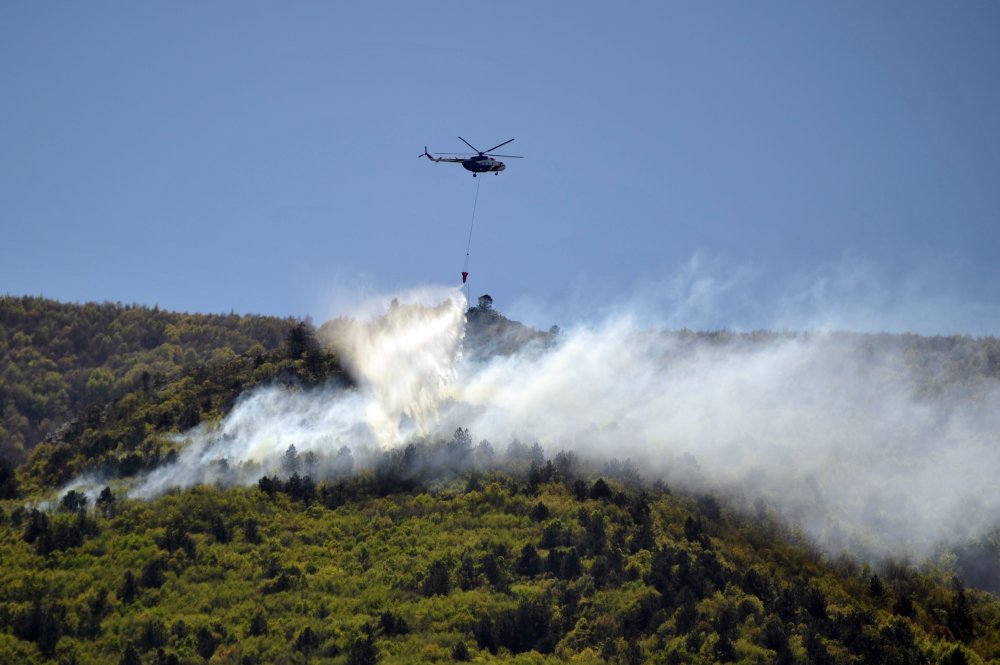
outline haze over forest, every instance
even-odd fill
[[[656,500],[666,512],[689,510],[688,539],[734,560],[740,528],[767,538],[801,538],[811,556],[853,563],[833,574],[840,584],[876,584],[873,569],[910,581],[890,589],[921,609],[888,603],[884,619],[903,617],[926,658],[967,657],[949,641],[964,632],[962,620],[980,626],[963,639],[969,657],[999,653],[988,635],[995,599],[977,596],[969,619],[953,603],[970,603],[966,590],[946,592],[949,637],[927,638],[937,575],[996,592],[1000,505],[991,489],[999,467],[1000,343],[996,339],[831,332],[706,332],[651,329],[622,314],[594,324],[539,331],[506,318],[485,295],[471,308],[457,288],[432,288],[381,297],[318,327],[291,319],[181,314],[114,304],[65,305],[41,299],[4,297],[0,302],[3,347],[4,451],[5,542],[16,561],[25,546],[48,558],[102,541],[127,527],[120,517],[148,503],[157,514],[178,498],[222,491],[214,501],[279,495],[335,511],[367,510],[367,497],[428,495],[438,502],[494,477],[512,498],[522,491],[556,507],[576,496],[585,510],[620,491],[619,502]],[[386,625],[314,629],[321,638],[288,631],[291,640],[317,640],[332,663],[368,647],[409,661],[421,640],[458,640],[484,654],[540,652],[627,658],[686,653],[753,662],[754,624],[697,644],[673,618],[670,637],[622,627],[622,614],[600,639],[569,617],[528,642],[489,637],[477,627],[463,642],[461,621],[439,634],[421,629],[402,643]],[[182,634],[149,640],[123,625],[106,623],[121,640],[113,648],[98,633],[76,634],[75,654],[107,653],[108,648],[186,657]],[[31,606],[7,597],[12,650],[31,642],[44,659],[75,629],[58,618],[51,629],[27,629]],[[590,580],[614,586],[637,574],[658,589],[645,563],[627,574],[603,547],[566,535]],[[187,534],[209,533],[210,541],[157,541],[167,552],[190,546],[189,563],[165,563],[181,585],[206,546],[225,548],[231,526],[195,521],[176,522]],[[207,626],[200,649],[210,655],[227,644],[244,654],[312,653],[268,638],[252,648],[238,642],[228,621]],[[394,604],[376,604],[396,617],[412,584],[434,598],[432,575],[456,576],[456,550],[409,583],[389,585]],[[780,658],[812,658],[826,647],[788,626],[801,642],[766,642]],[[817,625],[816,631],[861,658],[877,652]],[[680,524],[664,514],[661,535],[620,550],[639,555]],[[55,585],[47,595],[64,613],[71,599]],[[559,542],[541,539],[544,556],[560,556]],[[526,549],[513,575],[535,570]],[[259,507],[239,518],[269,521]],[[702,539],[693,523],[703,524],[716,541]],[[665,618],[677,607],[663,595]],[[545,585],[562,584],[556,568]],[[707,605],[694,613],[715,621]],[[739,634],[746,646],[725,646]],[[581,513],[583,531],[596,527]],[[76,513],[76,527],[60,515]],[[271,621],[292,620],[279,611]]]
[[[537,443],[549,454],[564,451],[601,462],[615,459],[642,470],[643,479],[731,495],[751,504],[759,498],[777,506],[830,551],[845,549],[869,555],[928,556],[936,546],[981,534],[998,524],[1000,501],[990,489],[1000,465],[996,434],[1000,429],[1000,346],[995,338],[929,337],[822,332],[812,333],[662,331],[642,328],[628,314],[567,330],[534,331],[497,313],[488,295],[468,311],[471,332],[466,340],[466,299],[456,289],[425,289],[369,301],[358,309],[361,318],[340,318],[322,325],[315,334],[344,368],[342,381],[298,392],[270,383],[235,395],[217,421],[175,434],[176,457],[130,490],[141,497],[213,480],[213,460],[252,466],[242,482],[253,483],[259,470],[275,469],[289,444],[304,452],[329,455],[343,447],[362,451],[395,450],[415,441],[449,437],[456,428],[467,428],[476,441]],[[25,437],[51,437],[71,414],[169,370],[171,361],[226,360],[226,354],[262,353],[256,334],[273,348],[291,320],[177,315],[137,308],[89,305],[72,314],[78,338],[60,338],[31,308],[15,317],[17,299],[6,298],[8,408],[3,432],[5,448],[15,461],[30,448]],[[57,335],[36,349],[17,325],[35,325],[34,336]],[[198,341],[202,327],[219,324],[226,333]],[[58,369],[85,349],[83,367]],[[114,319],[95,341],[90,330]],[[66,316],[74,307],[43,305]]]
[[[406,3],[139,3],[110,0],[96,4],[0,3],[0,440],[0,665],[402,664],[456,662],[667,664],[1000,665],[1000,225],[1000,3],[903,0],[868,3]],[[494,176],[416,155],[457,155],[494,145],[507,166]]]

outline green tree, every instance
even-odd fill
[[[348,649],[347,665],[376,665],[379,657],[378,650],[374,643],[374,637],[370,627],[366,625],[363,627],[361,635],[357,636],[352,640]]]
[[[109,399],[116,382],[115,376],[111,369],[104,366],[93,369],[90,373],[85,386],[85,395],[88,400],[94,402],[102,402]]]
[[[0,499],[16,499],[18,496],[18,486],[13,467],[9,461],[5,457],[0,457]]]
[[[464,640],[460,640],[456,642],[451,655],[452,660],[459,662],[465,662],[470,660],[470,654],[467,646]]]
[[[516,567],[517,573],[522,576],[533,577],[539,575],[542,571],[544,566],[544,562],[534,546],[529,542],[524,545],[520,553]]]
[[[306,626],[297,636],[295,644],[295,649],[308,654],[309,653],[319,646],[320,642],[319,638],[310,626]]]
[[[96,506],[105,518],[110,518],[113,512],[115,500],[114,494],[113,493],[109,486],[105,486],[100,493],[96,501]]]
[[[294,444],[290,444],[283,456],[282,461],[282,465],[286,473],[289,477],[296,475],[300,467],[300,461],[298,452]]]
[[[262,636],[267,634],[269,629],[266,614],[261,610],[257,610],[251,618],[247,632],[247,636]]]
[[[970,640],[974,635],[975,623],[971,613],[965,590],[957,579],[954,582],[955,594],[947,613],[948,626],[956,638],[964,642]]]
[[[444,560],[437,560],[432,563],[424,581],[423,588],[424,596],[443,595],[448,595],[451,590],[451,580],[449,566]]]
[[[214,654],[220,642],[218,638],[211,629],[206,626],[200,626],[197,630],[195,635],[196,639],[197,649],[198,654],[203,658],[207,660]]]
[[[121,665],[142,665],[142,660],[136,646],[132,641],[128,641],[122,653],[119,663]]]
[[[62,497],[61,506],[64,510],[72,512],[84,509],[88,501],[87,496],[74,490],[70,490]]]
[[[117,592],[118,599],[125,604],[133,603],[138,591],[138,586],[132,571],[126,571],[124,575],[122,583]]]

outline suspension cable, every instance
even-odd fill
[[[476,178],[477,183],[473,209],[469,232],[468,236],[467,247],[462,273],[463,284],[466,286],[467,298],[471,306],[470,291],[470,287],[467,280],[469,272],[469,261],[472,236],[475,222],[475,218],[478,201],[479,188],[483,178]]]

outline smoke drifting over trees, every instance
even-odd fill
[[[1000,388],[996,340],[826,333],[796,335],[663,332],[640,329],[627,314],[560,332],[538,333],[508,322],[498,312],[472,308],[466,333],[465,301],[459,292],[442,289],[404,294],[369,306],[374,316],[330,322],[319,331],[359,384],[354,390],[266,387],[247,393],[221,422],[185,432],[177,458],[136,481],[131,495],[148,496],[203,482],[255,484],[263,473],[281,473],[282,459],[292,445],[300,456],[313,454],[314,476],[344,472],[346,455],[356,470],[414,442],[441,442],[438,463],[444,469],[455,430],[504,450],[513,441],[535,444],[551,458],[561,451],[584,458],[628,460],[646,481],[716,492],[751,507],[757,499],[777,507],[826,548],[872,554],[929,554],[937,543],[975,537],[999,522],[1000,500],[993,489],[1000,467]]]

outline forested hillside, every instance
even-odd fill
[[[172,313],[153,308],[111,303],[64,304],[43,298],[0,296],[0,455],[13,462],[22,462],[28,452],[70,418],[92,404],[101,404],[139,386],[159,385],[190,365],[243,354],[256,355],[279,348],[297,321],[264,316],[212,315]]]
[[[537,448],[517,444],[500,453],[459,430],[453,440],[385,453],[373,468],[353,475],[348,452],[338,454],[341,472],[317,483],[307,473],[324,460],[302,460],[290,449],[285,475],[262,477],[256,487],[223,489],[205,487],[172,494],[151,502],[123,499],[108,487],[93,504],[70,492],[50,511],[4,500],[0,533],[0,650],[10,662],[147,663],[398,663],[476,661],[615,663],[1000,663],[1000,600],[936,571],[896,563],[873,568],[848,558],[827,560],[760,505],[752,515],[733,510],[713,496],[673,493],[665,486],[635,486],[636,470],[621,464],[590,470],[570,453],[544,459]]]
[[[460,427],[449,440],[424,438],[390,451],[346,447],[302,454],[288,445],[278,472],[265,471],[251,487],[202,486],[169,492],[149,501],[128,497],[129,477],[150,471],[177,457],[184,444],[176,435],[202,422],[217,422],[254,386],[275,386],[291,393],[352,387],[352,379],[306,323],[256,317],[197,317],[115,305],[64,306],[36,299],[5,299],[5,374],[36,377],[40,365],[66,383],[63,415],[46,418],[50,434],[23,463],[2,460],[0,474],[0,663],[320,663],[343,664],[451,662],[954,664],[1000,662],[1000,600],[985,589],[997,579],[1000,543],[988,537],[930,561],[863,561],[851,555],[822,553],[769,505],[666,486],[627,461],[589,459],[516,441],[491,443]],[[899,348],[927,392],[954,391],[999,373],[997,340],[871,335],[859,339],[872,354]],[[559,331],[540,333],[510,321],[482,302],[470,311],[467,341],[479,357],[554,343]],[[754,346],[775,334],[665,332],[683,343]],[[50,395],[43,380],[17,392],[4,380],[5,413]],[[94,495],[56,489],[80,473],[103,479]]]

